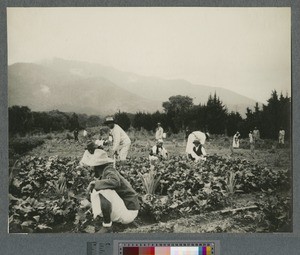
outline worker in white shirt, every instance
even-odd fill
[[[187,157],[190,159],[192,154],[194,153],[193,150],[194,146],[193,142],[196,140],[200,141],[202,154],[204,156],[206,156],[206,152],[204,148],[205,141],[209,138],[209,134],[208,133],[204,133],[200,131],[192,131],[188,136],[186,150]]]
[[[116,124],[113,117],[107,117],[104,123],[105,124],[110,128],[110,134],[113,140],[112,150],[114,155],[118,157],[119,157],[120,161],[122,162],[126,161],[126,160],[129,150],[131,144],[131,140],[125,132],[120,126]]]
[[[156,141],[164,139],[163,138],[164,131],[163,128],[161,127],[161,123],[157,123],[157,126],[155,136]]]
[[[279,144],[283,144],[282,145],[284,144],[285,134],[285,130],[282,128],[280,128],[279,135]]]

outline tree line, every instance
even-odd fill
[[[260,130],[261,138],[277,139],[279,130],[282,128],[286,131],[286,137],[290,137],[291,125],[291,99],[288,95],[278,94],[276,90],[273,90],[270,97],[267,101],[267,104],[263,104],[260,108],[257,102],[253,110],[246,108],[246,117],[243,118],[239,112],[228,112],[227,108],[216,94],[209,96],[206,104],[201,104],[195,105],[191,97],[178,95],[170,97],[169,100],[163,103],[164,113],[156,112],[152,114],[141,112],[136,113],[131,119],[131,123],[134,128],[139,130],[143,128],[149,131],[154,130],[158,121],[161,123],[165,130],[171,133],[177,133],[181,131],[188,131],[199,130],[213,134],[224,134],[232,137],[238,130],[243,137],[248,137],[249,131],[251,131],[256,127]],[[118,113],[121,114],[126,115],[126,113]]]
[[[67,113],[56,110],[51,111],[47,112],[39,112],[31,111],[31,109],[26,106],[13,106],[9,108],[9,131],[10,135],[21,134],[19,135],[24,135],[28,133],[47,133],[55,131],[62,131],[67,130],[72,131],[76,129],[82,129],[86,127],[89,127],[101,125],[102,121],[100,117],[96,115],[92,115],[71,113]]]
[[[125,131],[132,127],[137,130],[144,129],[150,131],[154,131],[158,122],[160,122],[166,131],[170,133],[186,132],[195,130],[199,130],[213,134],[223,134],[231,136],[238,130],[242,136],[247,137],[250,130],[253,130],[256,126],[260,131],[262,138],[277,139],[279,129],[283,128],[289,138],[291,127],[291,98],[278,93],[275,89],[271,94],[266,104],[261,107],[256,103],[253,110],[246,108],[246,117],[244,118],[237,112],[228,112],[227,108],[216,94],[210,95],[206,103],[195,105],[191,97],[179,95],[173,96],[167,101],[162,104],[164,111],[155,113],[139,112],[132,114],[124,112],[118,112],[114,115],[116,121]],[[88,127],[98,126],[104,123],[102,117],[95,115],[91,115],[71,113],[66,113],[56,110],[48,112],[37,112],[31,111],[27,106],[13,106],[9,108],[9,131],[11,135],[17,134],[25,134],[29,132],[43,132],[48,133],[54,131],[60,131],[67,130],[72,131],[76,128],[80,129]]]

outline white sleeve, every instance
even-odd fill
[[[79,163],[80,166],[86,165],[90,166],[91,165],[90,163],[91,159],[91,155],[88,150],[85,150],[85,151],[82,158]]]
[[[120,143],[121,135],[119,130],[115,127],[114,128],[112,131],[113,139],[113,151],[116,151]]]

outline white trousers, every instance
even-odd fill
[[[126,207],[124,202],[120,197],[115,190],[106,189],[97,191],[94,189],[91,194],[91,200],[92,208],[94,219],[99,215],[101,217],[103,216],[101,208],[100,198],[99,194],[101,194],[110,202],[112,206],[111,219],[112,222],[119,222],[123,224],[128,224],[132,222],[137,216],[138,214],[138,210],[128,210]]]
[[[122,161],[125,161],[127,157],[130,147],[131,143],[126,143],[128,144],[120,145],[118,151],[119,155],[119,159]]]

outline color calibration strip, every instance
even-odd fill
[[[119,244],[119,255],[215,255],[214,248],[214,243],[189,244],[165,244],[159,243],[157,244],[132,244],[128,245],[124,244]]]

